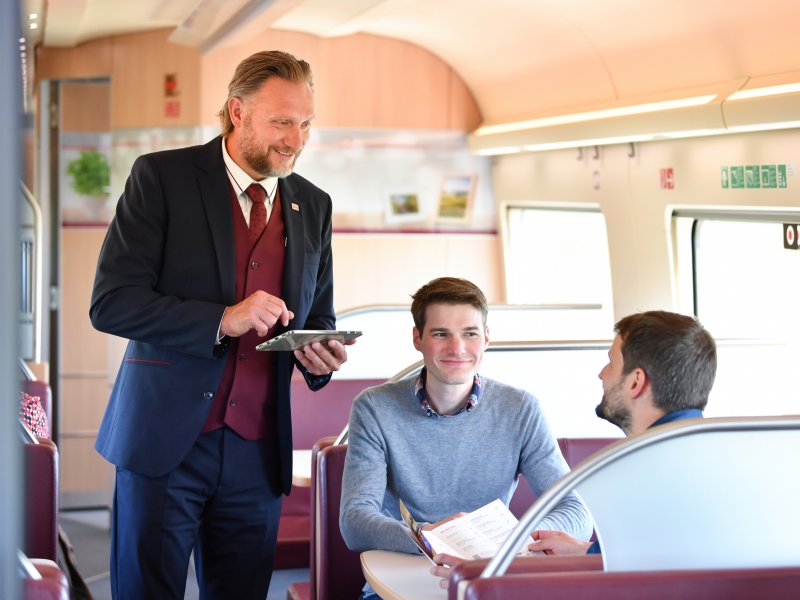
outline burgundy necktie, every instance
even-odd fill
[[[266,193],[263,187],[256,183],[252,183],[245,191],[253,203],[250,212],[250,220],[249,227],[251,243],[255,243],[259,238],[267,225],[267,212],[265,204]]]

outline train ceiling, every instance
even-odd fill
[[[68,47],[103,36],[174,26],[173,39],[205,51],[255,27],[294,30],[331,38],[361,32],[401,39],[425,48],[453,67],[473,92],[486,124],[502,123],[569,112],[689,96],[723,85],[731,91],[759,80],[767,84],[800,81],[800,1],[783,0],[503,0],[23,0],[23,11],[38,13],[38,29],[30,30],[29,43]]]

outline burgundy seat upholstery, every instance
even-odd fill
[[[608,445],[619,440],[621,438],[558,438],[558,444],[568,465],[572,469],[581,461]],[[533,493],[525,477],[521,475],[516,489],[509,504],[509,509],[519,519],[531,505],[538,499]]]
[[[310,581],[292,583],[287,590],[287,600],[310,600],[315,597],[317,575],[316,571],[317,563],[317,522],[318,518],[317,503],[317,494],[312,492],[310,500],[310,544],[309,567]],[[323,449],[333,444],[337,436],[328,436],[317,440],[312,449],[311,482],[311,490],[317,490],[317,460],[319,452]]]
[[[570,468],[573,469],[586,458],[607,446],[623,438],[558,438],[559,446],[566,461]]]
[[[278,535],[274,565],[274,569],[304,568],[309,566],[309,544],[310,518],[308,505],[310,501],[309,489],[297,486],[293,486],[291,494],[284,498],[278,529]]]
[[[293,448],[298,449],[311,448],[318,439],[339,434],[347,424],[353,399],[366,387],[379,384],[384,380],[363,379],[351,380],[334,378],[323,388],[316,392],[309,390],[304,380],[300,379],[293,380],[291,386],[293,434]],[[312,502],[310,489],[294,486],[290,495],[284,498],[279,526],[274,569],[281,569],[310,567],[309,559],[311,555],[310,542],[311,523],[310,508]]]
[[[520,475],[517,487],[509,503],[509,509],[518,520],[536,500],[537,496],[532,491],[527,480],[524,475]]]
[[[326,386],[316,392],[310,391],[303,380],[293,380],[291,387],[293,445],[294,449],[311,449],[316,441],[323,437],[339,434],[347,425],[353,400],[364,388],[386,382],[385,380],[365,379],[338,379],[334,377]]]
[[[58,537],[58,488],[59,484],[58,451],[55,444],[51,440],[39,438],[37,443],[24,444],[24,482],[25,534],[24,551],[27,557],[56,560]]]
[[[312,598],[311,589],[311,581],[305,581],[303,582],[296,582],[290,585],[287,589],[287,600],[309,600]]]
[[[697,598],[708,600],[751,600],[755,598],[769,598],[773,600],[796,599],[800,588],[800,567],[782,568],[617,572],[590,571],[516,574],[509,576],[473,579],[463,584],[461,598],[468,600],[505,600],[528,599],[534,596],[553,600],[655,600]]]
[[[68,581],[66,576],[54,561],[45,559],[29,559],[38,575],[23,578],[23,600],[69,600],[70,594]]]
[[[316,581],[316,600],[338,600],[358,597],[365,583],[360,564],[360,553],[348,549],[339,531],[339,517],[343,472],[347,449],[346,445],[333,445],[321,450],[317,457],[317,495],[319,520],[316,524],[317,528],[316,545],[317,564]]]
[[[508,567],[506,574],[552,573],[567,571],[603,571],[602,556],[597,554],[592,555],[566,556],[543,556],[521,557],[515,558]],[[449,579],[448,596],[451,600],[458,600],[458,586],[460,581],[476,579],[482,573],[489,561],[488,559],[467,561],[453,568]]]

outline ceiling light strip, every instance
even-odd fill
[[[707,104],[717,98],[717,94],[709,94],[700,96],[614,108],[548,117],[518,122],[481,127],[475,131],[475,136],[480,136],[519,131],[538,128],[610,118],[634,115],[702,105]]]
[[[737,91],[729,96],[726,101],[734,101],[752,98],[791,93],[795,93],[800,92],[800,82],[773,86],[750,89]]]

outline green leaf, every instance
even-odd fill
[[[110,167],[105,155],[94,150],[80,152],[80,157],[70,162],[67,167],[67,173],[73,177],[72,187],[77,193],[90,196],[106,196],[110,178]]]

